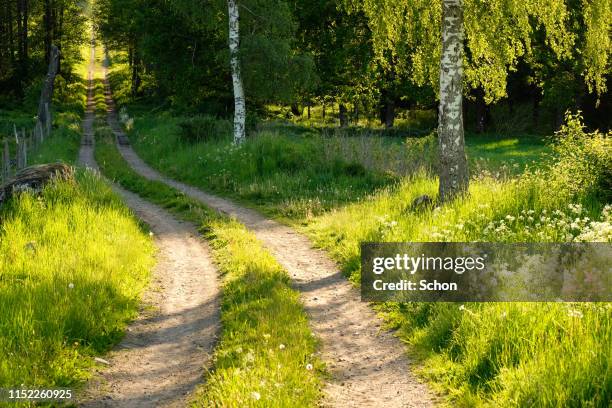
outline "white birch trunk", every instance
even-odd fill
[[[239,24],[239,12],[237,0],[228,0],[229,28],[229,38],[230,60],[231,67],[235,106],[234,119],[234,144],[241,144],[245,139],[245,133],[246,111],[244,91],[242,80],[239,50],[240,43]]]
[[[450,200],[467,192],[469,180],[464,138],[462,102],[463,78],[463,41],[464,37],[463,18],[463,0],[442,0],[443,4],[442,25],[442,48],[440,68],[440,94],[438,135],[439,139],[440,166],[439,173],[440,178],[439,191],[439,197],[442,202]]]

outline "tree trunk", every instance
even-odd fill
[[[438,130],[440,159],[439,178],[439,198],[442,203],[467,192],[469,180],[464,138],[462,103],[463,75],[463,41],[464,37],[463,24],[463,0],[443,0],[442,29],[442,48],[440,68],[440,91],[439,124]]]
[[[132,73],[131,84],[132,88],[131,91],[133,97],[137,96],[140,88],[141,81],[139,69],[140,69],[140,60],[137,55],[135,47],[133,53],[132,59],[133,57],[132,66]]]
[[[63,56],[62,51],[63,26],[64,18],[64,8],[62,3],[59,13],[59,24],[57,36],[57,45],[59,52],[60,50],[60,55],[58,63],[58,74],[61,74],[62,70],[61,68]]]
[[[310,121],[311,118],[311,103],[309,102],[307,106],[307,116]]]
[[[17,3],[17,47],[17,57],[19,64],[19,68],[18,72],[19,78],[19,83],[24,79],[21,72],[23,65],[23,45],[22,26],[23,4],[23,0],[18,0]],[[12,24],[12,20],[10,23]],[[12,55],[12,49],[11,52]]]
[[[298,117],[301,116],[302,112],[302,111],[300,108],[298,103],[292,103],[291,106],[291,111],[293,115]]]
[[[346,106],[343,104],[339,104],[339,115],[340,127],[345,129],[348,125],[348,118]]]
[[[391,128],[394,126],[395,114],[395,101],[391,99],[390,99],[386,101],[384,108],[384,123],[386,128]]]
[[[322,118],[325,119],[326,117],[326,106],[324,102],[322,105]]]
[[[239,23],[239,12],[237,0],[228,0],[229,28],[229,41],[230,59],[234,96],[234,144],[241,144],[245,139],[245,131],[246,113],[245,98],[241,72],[239,49],[240,44]]]
[[[391,95],[388,89],[383,89],[381,93],[380,108],[379,115],[380,113],[380,123],[385,125],[386,128],[391,128],[394,126],[395,114],[395,100]]]
[[[489,107],[486,103],[484,97],[484,90],[478,88],[476,96],[476,129],[478,133],[482,133],[486,131],[488,127],[490,120],[490,111]]]
[[[14,39],[13,24],[12,9],[13,5],[8,1],[6,4],[6,16],[7,14],[6,24],[8,31],[8,51],[11,64],[11,68],[15,66],[14,48]]]
[[[23,15],[22,32],[23,40],[22,38],[23,54],[22,52],[23,58],[23,65],[24,75],[27,75],[27,68],[29,55],[28,50],[28,24],[29,15],[28,0],[23,0]]]
[[[537,94],[536,93],[533,97],[532,104],[532,121],[533,131],[536,132],[539,126],[539,98]]]
[[[45,60],[47,64],[49,64],[51,57],[52,30],[52,15],[51,0],[45,0],[45,8],[44,23],[45,35],[44,39],[45,53]]]

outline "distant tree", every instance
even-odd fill
[[[53,43],[61,50],[61,74],[67,77],[72,74],[72,68],[81,58],[79,46],[85,41],[83,26],[84,20],[82,12],[86,6],[85,2],[77,0],[46,0],[42,1],[24,0],[0,0],[0,102],[14,105],[21,102],[29,87],[46,73],[50,48]]]

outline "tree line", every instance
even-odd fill
[[[81,58],[77,47],[85,40],[83,14],[91,4],[96,28],[107,48],[126,51],[131,97],[159,98],[177,109],[234,117],[236,142],[243,140],[248,119],[263,112],[266,104],[290,105],[293,115],[303,115],[303,107],[337,105],[339,126],[347,126],[361,115],[376,116],[384,126],[393,128],[398,109],[423,108],[438,112],[441,160],[454,183],[447,186],[450,195],[465,189],[467,181],[463,151],[463,116],[469,117],[465,125],[482,132],[488,128],[492,107],[503,105],[511,112],[518,106],[529,105],[534,130],[542,120],[554,127],[559,126],[567,109],[582,110],[591,126],[609,127],[612,110],[609,86],[612,45],[611,34],[612,6],[609,0],[437,0],[199,0],[92,0],[92,4],[70,0],[0,0],[0,58],[2,94],[22,95],[32,80],[34,71],[41,71],[53,42],[60,48],[64,63]]]
[[[233,7],[240,15],[240,58],[248,112],[257,113],[266,102],[289,105],[295,115],[301,115],[305,106],[339,104],[339,123],[344,126],[361,114],[375,116],[387,127],[392,127],[398,110],[416,107],[437,108],[441,44],[442,1],[410,0],[237,0],[233,2],[214,0],[195,2],[184,0],[97,0],[97,20],[106,41],[116,47],[129,50],[133,95],[151,94],[171,98],[175,105],[229,116],[233,110],[233,88],[231,74],[228,21],[229,11]],[[510,111],[523,103],[533,107],[534,125],[541,121],[552,127],[559,125],[566,109],[582,109],[593,126],[602,126],[610,110],[609,93],[612,6],[608,0],[493,0],[489,1],[465,0],[463,5],[465,33],[465,64],[464,95],[472,129],[483,131],[488,126],[491,105],[505,104]]]
[[[531,103],[535,121],[541,105],[549,107],[556,125],[560,125],[566,108],[589,109],[597,121],[607,114],[600,107],[602,98],[609,98],[607,84],[610,72],[612,6],[608,0],[444,0],[433,2],[426,0],[209,0],[202,2],[183,0],[100,0],[97,4],[97,15],[103,37],[119,47],[128,47],[133,96],[143,93],[141,75],[150,75],[150,91],[184,104],[219,113],[232,111],[230,100],[234,102],[234,139],[237,144],[244,140],[248,105],[253,112],[267,103],[290,104],[295,115],[301,115],[300,105],[338,103],[340,127],[349,124],[348,106],[355,112],[377,113],[386,127],[393,127],[397,107],[427,106],[437,108],[440,153],[440,196],[443,201],[467,190],[468,179],[464,143],[464,109],[470,104],[475,107],[475,129],[482,131],[487,127],[489,105],[505,100],[511,109],[514,103]]]
[[[85,31],[84,2],[75,0],[0,0],[0,107],[13,107],[19,104],[30,88],[32,95],[38,95],[52,54],[52,44],[60,50],[59,74],[67,77],[71,75],[74,63],[80,60],[79,48],[85,40]]]

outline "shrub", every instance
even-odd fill
[[[554,137],[553,149],[558,157],[551,169],[554,176],[550,178],[558,183],[560,190],[565,190],[573,198],[580,194],[596,196],[606,202],[612,201],[612,138],[612,132],[605,134],[595,131],[591,133],[585,132],[580,113],[572,114],[568,112],[566,116],[566,122]]]
[[[186,143],[193,144],[200,142],[205,142],[214,141],[230,137],[232,130],[232,126],[230,122],[226,120],[222,120],[212,116],[206,115],[202,115],[188,118],[179,123],[180,131],[180,139]]]

